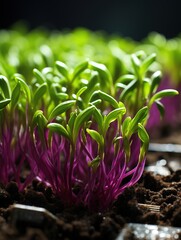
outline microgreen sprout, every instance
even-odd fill
[[[134,116],[135,112],[139,110],[142,106],[148,106],[150,112],[153,104],[157,104],[156,105],[162,117],[164,114],[164,106],[160,100],[165,97],[174,96],[178,94],[178,91],[171,89],[163,89],[159,91],[158,90],[162,77],[161,71],[158,70],[154,72],[152,71],[151,66],[155,63],[156,59],[156,54],[153,53],[147,57],[144,51],[140,51],[131,55],[131,62],[132,66],[130,68],[130,73],[126,75],[121,76],[116,82],[116,86],[122,90],[120,94],[119,99],[124,102],[130,114]],[[150,119],[155,117],[150,115]]]
[[[145,154],[148,148],[149,138],[143,125],[142,126],[148,111],[147,107],[140,109],[132,120],[130,117],[124,119],[126,111],[124,104],[115,100],[114,98],[101,91],[96,96],[96,105],[94,105],[95,99],[85,109],[81,110],[77,105],[76,101],[70,100],[63,102],[52,110],[47,121],[42,112],[35,113],[34,120],[36,117],[36,125],[33,132],[34,144],[29,146],[30,151],[32,155],[29,156],[29,160],[34,167],[39,178],[43,181],[51,185],[54,191],[62,200],[66,204],[82,204],[92,210],[98,210],[102,211],[111,205],[124,190],[127,187],[134,185],[138,180],[143,172],[145,160]],[[102,108],[102,102],[107,101],[112,108],[109,110]],[[57,117],[61,117],[61,123],[57,121]],[[71,115],[67,114],[71,108]]]
[[[5,105],[2,106],[1,143],[1,163],[3,171],[6,176],[2,175],[1,180],[5,184],[13,178],[17,182],[20,189],[23,189],[35,176],[40,180],[51,186],[57,196],[59,196],[65,204],[82,204],[92,210],[98,210],[102,211],[111,205],[124,190],[126,187],[131,186],[140,178],[144,168],[145,156],[148,146],[149,138],[143,125],[148,112],[147,107],[140,109],[133,118],[126,116],[126,109],[123,103],[118,101],[112,96],[101,90],[100,84],[96,85],[100,75],[107,76],[107,68],[95,63],[87,64],[89,73],[86,85],[77,90],[77,84],[71,88],[75,87],[77,93],[70,95],[66,92],[66,98],[58,98],[61,92],[51,91],[55,81],[59,81],[59,90],[69,87],[69,82],[66,87],[61,79],[57,79],[50,71],[53,81],[50,82],[45,70],[41,72],[34,68],[34,74],[35,78],[31,87],[27,85],[22,76],[18,74],[14,74],[14,79],[11,83],[13,89],[11,92],[11,87],[8,80],[2,76],[2,96],[11,100]],[[23,183],[20,180],[21,172],[22,168],[25,163],[29,166],[29,174]],[[79,67],[76,76],[81,72]],[[90,69],[94,64],[94,70]],[[101,73],[98,72],[101,66]],[[36,89],[33,94],[32,89]],[[102,71],[106,71],[104,75]],[[97,73],[95,70],[96,65]]]
[[[4,104],[5,101],[1,100],[0,123],[0,162],[1,168],[0,181],[6,185],[10,180],[15,180],[18,185],[20,190],[24,188],[27,184],[31,182],[33,178],[32,173],[26,178],[25,182],[21,182],[21,172],[26,158],[27,144],[29,140],[29,116],[31,96],[30,90],[28,86],[20,75],[16,74],[12,80],[12,86],[6,77],[2,76],[0,77],[1,93],[1,98],[6,97],[6,104]]]
[[[161,114],[165,113],[164,108],[160,100],[164,97],[177,95],[177,91],[170,89],[158,91],[161,78],[161,72],[152,70],[152,66],[156,60],[156,54],[147,55],[142,51],[129,55],[121,51],[121,56],[130,60],[127,68],[115,51],[117,47],[113,41],[107,49],[105,42],[101,40],[96,48],[103,46],[109,57],[109,61],[99,61],[95,59],[106,59],[104,54],[94,56],[95,50],[91,50],[89,56],[85,56],[82,52],[82,46],[78,39],[74,39],[80,47],[77,55],[73,48],[66,51],[67,47],[58,55],[57,50],[60,42],[56,39],[56,52],[52,41],[44,43],[46,36],[43,36],[34,43],[26,42],[24,38],[17,37],[16,43],[25,41],[28,46],[24,54],[23,44],[18,45],[15,51],[10,42],[6,45],[8,54],[0,51],[0,56],[7,64],[1,61],[0,66],[0,162],[1,169],[0,182],[6,184],[12,180],[16,181],[21,191],[36,178],[51,187],[55,193],[65,205],[83,205],[92,211],[103,211],[111,206],[118,197],[126,188],[134,185],[142,175],[145,163],[145,157],[149,143],[149,137],[145,128],[150,115],[150,110],[155,103]],[[121,65],[125,74],[115,78],[120,71]],[[15,71],[24,68],[24,77]],[[36,33],[32,33],[27,39],[35,39]],[[23,168],[27,169],[27,176],[22,176]],[[12,68],[8,71],[9,62],[13,62]],[[32,74],[28,67],[28,63],[33,69]],[[90,44],[85,44],[87,49],[91,49]],[[54,64],[54,58],[58,60]]]

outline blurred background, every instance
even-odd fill
[[[83,0],[50,0],[30,0],[32,1],[18,0],[13,1],[7,0],[0,0],[0,28],[9,28],[18,21],[23,20],[27,23],[30,29],[41,26],[44,26],[50,29],[72,29],[78,27],[85,27],[92,30],[103,30],[110,34],[115,33],[125,37],[130,37],[136,40],[140,40],[146,37],[149,32],[155,31],[165,35],[168,39],[177,36],[181,31],[181,17],[180,13],[181,7],[181,0],[154,0],[150,1],[142,0],[112,0],[108,1],[104,0],[93,0],[89,1]]]

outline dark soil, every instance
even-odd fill
[[[114,240],[127,222],[140,223],[155,224],[163,226],[168,226],[181,227],[181,170],[179,170],[168,176],[155,175],[149,172],[145,172],[139,182],[133,187],[126,190],[114,204],[110,210],[104,213],[91,213],[86,209],[82,207],[73,208],[64,208],[60,200],[56,198],[49,187],[46,187],[41,183],[34,181],[32,185],[22,193],[19,192],[16,183],[12,182],[5,187],[1,185],[0,188],[0,240],[11,239],[15,240],[32,239],[56,239],[67,240],[72,239],[85,240],[92,239],[97,240],[101,239]],[[36,214],[29,214],[25,211],[19,215],[11,205],[15,203],[36,206],[45,208],[57,217],[53,219],[51,215],[46,214],[42,216],[36,216]],[[140,207],[138,203],[160,205],[160,212],[154,212],[145,207]]]

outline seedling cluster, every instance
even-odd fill
[[[161,72],[151,70],[156,60],[156,54],[147,55],[142,50],[131,54],[125,54],[122,60],[116,63],[116,67],[110,64],[110,69],[116,69],[119,62],[121,67],[127,63],[128,67],[124,69],[123,73],[116,77],[116,73],[109,69],[109,64],[104,64],[91,59],[85,59],[79,63],[79,56],[76,65],[58,60],[53,62],[57,55],[53,54],[54,50],[44,44],[41,49],[45,62],[45,68],[41,64],[32,70],[32,75],[28,67],[24,75],[15,72],[24,65],[14,66],[10,70],[1,63],[0,90],[0,165],[1,169],[0,182],[6,184],[12,180],[17,182],[20,191],[24,190],[35,178],[49,186],[65,205],[83,205],[93,211],[103,211],[109,207],[127,187],[133,186],[140,178],[144,170],[145,158],[149,143],[149,137],[145,128],[150,115],[150,109],[155,102],[162,116],[164,112],[164,107],[160,101],[163,97],[177,95],[177,91],[170,89],[157,91],[161,78]],[[75,57],[73,52],[68,52],[69,57]],[[115,59],[114,53],[110,52],[110,58]],[[116,45],[112,41],[111,46]],[[32,54],[28,53],[27,58]],[[62,55],[67,53],[62,51]]]
[[[163,76],[159,86],[159,90],[167,89],[172,88],[177,89],[179,93],[181,90],[181,73],[180,69],[181,59],[181,40],[180,36],[168,40],[163,36],[157,33],[151,33],[145,40],[140,47],[145,50],[148,54],[153,52],[153,51],[157,53],[157,60],[160,64],[162,71]],[[152,109],[151,114],[155,115],[154,119],[148,123],[150,130],[149,132],[153,132],[152,126],[164,124],[173,128],[180,125],[181,115],[181,106],[180,104],[181,98],[180,94],[171,98],[165,98],[161,101],[164,106],[167,106],[167,110],[165,113],[162,123],[159,123],[159,115],[154,105]]]

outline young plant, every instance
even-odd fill
[[[33,121],[34,129],[31,136],[34,140],[34,144],[30,144],[29,148],[31,153],[28,157],[31,166],[33,166],[34,174],[42,181],[51,186],[57,196],[66,204],[70,205],[74,204],[78,205],[82,204],[92,210],[96,210],[103,211],[110,206],[125,189],[135,184],[139,179],[144,169],[145,158],[145,154],[148,148],[149,138],[143,126],[143,124],[147,116],[148,111],[147,107],[140,109],[133,118],[129,117],[125,117],[126,109],[123,103],[117,101],[112,97],[104,92],[99,90],[96,95],[93,93],[87,106],[81,110],[76,100],[68,100],[61,103],[51,111],[48,117],[44,116],[42,111],[37,111],[34,116]],[[109,108],[104,109],[105,103],[107,101]],[[81,96],[80,91],[77,95]]]
[[[149,54],[152,52],[157,52],[157,61],[160,66],[162,70],[162,78],[158,87],[157,91],[165,90],[175,88],[179,93],[181,90],[181,79],[180,68],[181,60],[180,56],[181,52],[181,42],[179,37],[167,40],[165,37],[157,33],[151,33],[139,47],[140,49],[144,49],[147,54]],[[148,120],[148,125],[147,127],[151,135],[153,136],[158,133],[158,129],[161,129],[162,126],[168,126],[172,128],[178,127],[180,123],[181,115],[181,107],[180,103],[181,99],[180,93],[179,95],[171,97],[173,98],[168,97],[164,97],[161,101],[166,110],[161,122],[160,119],[160,115],[156,104],[153,105],[151,109],[150,115],[154,115],[154,119],[153,117]]]
[[[37,69],[33,70],[34,78],[27,83],[20,74],[15,74],[13,80],[9,81],[3,75],[0,80],[0,112],[1,116],[0,149],[0,160],[2,172],[0,181],[6,185],[11,179],[17,182],[20,190],[24,189],[31,182],[34,177],[51,186],[56,195],[60,197],[64,205],[81,204],[92,210],[103,211],[111,205],[126,188],[135,184],[139,179],[144,169],[145,157],[149,142],[149,138],[144,126],[148,119],[151,106],[156,102],[162,114],[163,108],[159,101],[162,97],[177,94],[174,90],[156,92],[159,82],[160,71],[149,76],[148,70],[155,58],[154,54],[146,58],[139,53],[132,55],[132,74],[122,77],[115,82],[108,68],[104,65],[90,60],[85,61],[73,68],[60,61],[56,62],[54,66],[44,68],[41,72]],[[26,165],[30,174],[21,183],[21,170]]]
[[[0,106],[0,164],[1,168],[0,181],[1,183],[6,184],[12,180],[16,181],[20,190],[30,183],[34,177],[31,172],[24,182],[21,182],[21,173],[23,167],[26,160],[27,148],[27,143],[29,139],[29,116],[31,96],[30,90],[26,83],[20,75],[16,74],[11,82],[4,76],[0,75],[0,99],[1,97]]]
[[[148,57],[142,50],[131,55],[131,64],[132,62],[131,74],[124,75],[119,78],[116,83],[117,88],[121,89],[119,99],[124,102],[131,116],[134,116],[139,109],[144,106],[148,106],[149,112],[154,103],[156,105],[161,116],[163,117],[164,113],[164,106],[160,100],[166,97],[178,95],[178,91],[171,89],[161,89],[159,92],[158,90],[162,77],[161,71],[152,72],[151,67],[155,62],[156,58],[156,54],[150,54]],[[150,114],[147,119],[149,122],[154,121],[154,117],[158,117]]]
[[[157,108],[159,113],[155,116],[151,113],[148,117],[148,126],[151,122],[155,122],[155,119],[160,120],[160,114],[162,118],[165,111],[161,99],[177,95],[179,92],[170,88],[164,89],[159,89],[162,78],[161,70],[153,71],[152,66],[157,63],[155,54],[146,55],[142,50],[131,55],[131,66],[128,67],[130,73],[122,76],[115,81],[114,80],[109,70],[105,65],[92,61],[85,61],[75,67],[74,69],[70,68],[65,64],[59,61],[56,62],[56,69],[51,70],[51,81],[48,80],[48,85],[51,84],[52,94],[56,96],[55,106],[61,100],[66,100],[71,94],[75,100],[76,98],[74,93],[81,88],[85,90],[83,94],[84,102],[81,104],[86,105],[90,98],[90,93],[95,93],[99,90],[101,90],[112,96],[116,99],[123,102],[126,106],[127,110],[127,116],[131,116],[134,117],[137,111],[144,106],[148,106],[149,112],[154,104]],[[52,79],[59,79],[55,84]],[[46,72],[44,69],[41,73]]]
[[[163,107],[159,101],[162,97],[176,95],[177,91],[170,89],[165,91],[155,92],[160,82],[160,72],[158,71],[153,74],[148,78],[147,76],[149,67],[155,60],[155,54],[143,59],[141,54],[135,53],[132,57],[133,73],[122,77],[116,85],[123,88],[119,98],[124,102],[120,102],[116,100],[118,93],[116,93],[111,75],[108,70],[104,65],[89,61],[84,62],[72,70],[68,66],[61,62],[56,62],[56,67],[59,73],[52,70],[50,80],[56,79],[59,83],[54,85],[54,81],[48,81],[46,73],[41,79],[45,77],[51,98],[54,102],[51,106],[48,111],[38,111],[34,113],[32,136],[34,143],[29,146],[31,154],[28,156],[30,164],[33,168],[38,178],[52,187],[54,191],[62,200],[66,204],[82,204],[90,209],[102,211],[111,205],[124,190],[127,187],[134,185],[138,180],[143,172],[145,159],[145,154],[148,147],[149,139],[144,127],[148,119],[151,106],[156,102],[161,113],[163,113]],[[62,88],[67,99],[62,98],[59,104],[61,93]],[[52,86],[55,86],[59,91],[51,92]],[[43,69],[42,73],[47,72]]]

